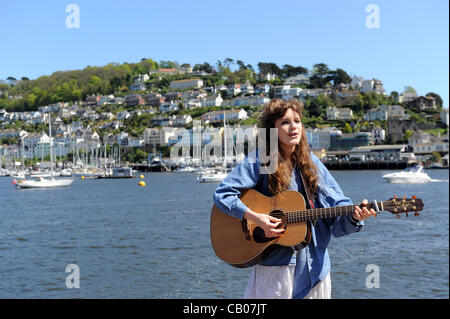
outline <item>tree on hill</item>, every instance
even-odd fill
[[[306,74],[308,73],[308,69],[301,66],[294,67],[294,66],[288,64],[284,64],[286,65],[283,65],[282,70],[283,78],[287,78],[301,74]]]
[[[328,65],[323,63],[317,63],[319,64],[314,64],[312,72],[313,75],[310,78],[310,87],[313,88],[324,88],[328,82],[329,83],[334,77],[334,72],[328,68]]]
[[[352,80],[350,76],[342,69],[339,68],[335,70],[337,71],[333,71],[331,72],[332,76],[332,80],[335,87],[341,83],[347,84],[351,83]]]

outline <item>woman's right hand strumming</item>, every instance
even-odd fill
[[[271,216],[267,214],[263,214],[255,212],[249,209],[245,213],[243,217],[244,218],[254,223],[265,231],[265,236],[269,238],[273,237],[277,237],[281,236],[284,232],[284,228],[276,229],[281,224],[282,220]]]

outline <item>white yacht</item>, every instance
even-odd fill
[[[423,172],[423,166],[416,166],[407,168],[400,172],[392,173],[387,174],[383,175],[383,180],[384,179],[391,183],[425,183],[433,181],[427,174]]]
[[[37,179],[29,180],[26,179],[17,181],[14,183],[20,188],[47,188],[60,187],[69,186],[73,181],[73,179],[57,179],[49,178],[51,179],[40,177],[35,178]]]

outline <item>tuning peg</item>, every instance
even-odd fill
[[[406,217],[410,217],[408,215],[408,212],[406,212]]]
[[[404,196],[403,199],[406,199],[406,196]]]
[[[419,216],[419,214],[420,213],[416,212],[415,211],[414,216]]]
[[[398,198],[397,197],[397,195],[394,195],[394,199]]]
[[[416,195],[414,195],[413,194],[412,199],[416,199]]]

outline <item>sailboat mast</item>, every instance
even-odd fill
[[[227,145],[226,128],[226,122],[225,117],[226,119],[226,115],[225,111],[223,112],[224,118],[224,157],[223,164],[225,172],[226,172],[227,166],[226,162],[227,160],[226,156],[227,152]]]
[[[53,160],[52,141],[51,124],[51,113],[49,113],[49,128],[50,146],[50,165],[51,175],[51,179],[53,179]]]

